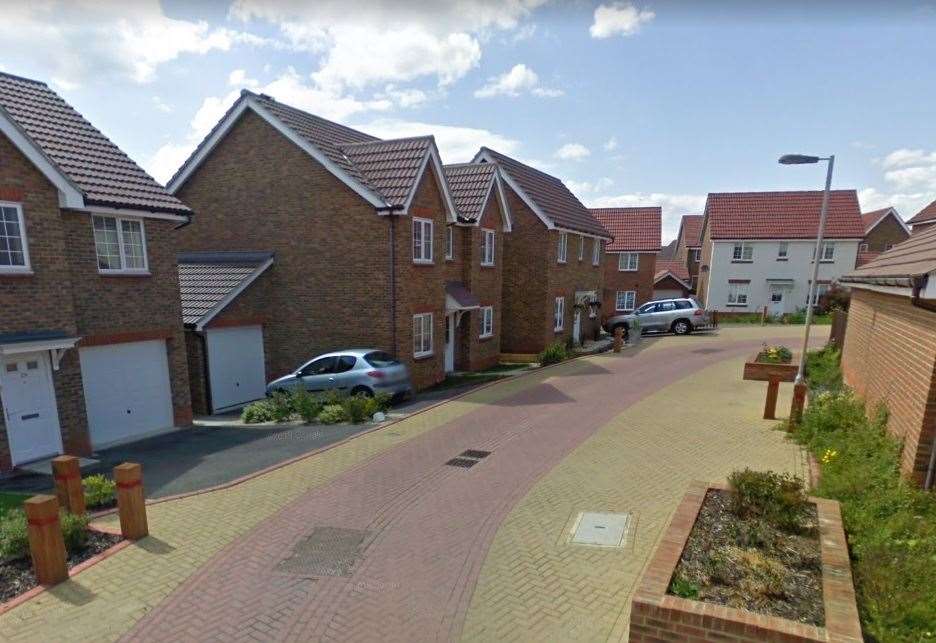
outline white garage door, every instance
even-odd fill
[[[173,415],[166,343],[160,340],[81,348],[79,353],[92,447],[99,447],[136,438],[173,427]]]
[[[266,390],[262,326],[247,326],[215,329],[207,330],[208,368],[212,410],[215,412],[265,397]]]
[[[654,299],[683,298],[683,291],[678,289],[660,289],[654,291]]]

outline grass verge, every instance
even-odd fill
[[[24,501],[31,496],[28,494],[9,492],[0,492],[0,518],[11,509],[20,507]]]

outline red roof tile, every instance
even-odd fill
[[[776,238],[799,239],[816,238],[823,195],[823,191],[800,191],[792,192],[709,193],[705,212],[712,239],[767,239]],[[859,240],[864,234],[856,190],[833,190],[830,195],[829,209],[824,236],[833,239],[853,238]]]
[[[661,247],[661,207],[614,207],[612,208],[593,208],[588,210],[613,237],[613,241],[605,247],[606,251],[611,252],[630,251],[653,252],[659,251]]]
[[[936,201],[934,201],[925,207],[907,222],[907,223],[911,225],[936,220]]]
[[[704,215],[684,215],[681,219],[679,237],[683,237],[685,246],[688,248],[701,247],[701,242],[702,228],[704,219]]]
[[[862,221],[866,233],[872,229],[891,209],[891,206],[861,214]]]
[[[674,260],[667,260],[661,261],[658,259],[656,263],[656,271],[654,281],[658,280],[665,276],[667,272],[671,273],[684,282],[689,283],[690,277],[687,265],[683,262]]]
[[[891,249],[882,253],[876,258],[839,279],[844,282],[886,283],[891,280],[894,285],[905,285],[910,280],[936,271],[936,226],[911,236]]]

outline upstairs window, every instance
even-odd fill
[[[833,262],[834,258],[835,244],[832,242],[823,242],[821,250],[820,262]],[[813,260],[815,260],[815,248],[813,248]]]
[[[0,273],[7,272],[28,272],[30,268],[22,210],[20,204],[8,203],[0,203]]]
[[[495,262],[495,231],[488,229],[482,229],[482,249],[481,266],[493,266]]]
[[[446,235],[445,258],[447,260],[454,260],[454,226],[448,225],[446,228]]]
[[[779,242],[778,246],[777,259],[778,261],[783,260],[787,260],[788,258],[789,245],[788,242]]]
[[[567,233],[563,232],[559,235],[557,258],[558,263],[566,263],[567,259],[567,253],[568,237]]]
[[[579,235],[579,242],[578,261],[582,261],[584,257],[584,253],[585,239],[584,235]]]
[[[625,252],[619,254],[619,271],[634,271],[638,270],[639,262],[639,254],[634,252]]]
[[[432,263],[433,259],[433,243],[432,239],[433,229],[433,221],[425,219],[413,218],[413,263]]]
[[[701,250],[700,248],[696,248],[691,250],[691,258],[693,262],[700,262],[701,260]]]
[[[593,243],[592,264],[595,266],[599,265],[601,252],[601,240],[597,238],[593,238]]]
[[[92,217],[95,246],[99,271],[103,273],[122,272],[146,272],[148,268],[144,226],[141,220],[96,215]]]
[[[753,245],[746,242],[739,242],[734,244],[733,248],[732,261],[739,262],[749,262],[753,261]]]

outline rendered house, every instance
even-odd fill
[[[908,221],[906,222],[911,228],[914,234],[930,228],[936,223],[936,201],[933,201]]]
[[[761,312],[765,306],[771,316],[793,313],[806,307],[811,278],[823,191],[784,192],[710,193],[707,199],[702,237],[703,250],[698,293],[706,308],[723,312]],[[854,269],[859,246],[865,234],[855,190],[834,190],[831,194],[817,282],[816,301],[840,276]]]
[[[688,269],[684,262],[672,260],[666,260],[662,261],[658,259],[656,263],[656,272],[653,279],[653,299],[682,298],[688,297],[692,291]]]
[[[859,246],[857,265],[860,266],[874,259],[883,252],[890,249],[910,237],[910,229],[893,207],[888,207],[862,214],[862,222],[865,228],[865,235]]]
[[[475,175],[483,204],[470,205],[461,192],[463,216],[456,206],[433,137],[382,140],[280,103],[270,97],[245,91],[169,183],[169,189],[204,214],[182,233],[182,278],[189,292],[209,290],[224,260],[238,264],[228,292],[212,305],[223,308],[211,318],[188,316],[193,386],[209,387],[198,399],[223,399],[229,407],[262,396],[259,383],[290,372],[317,354],[342,348],[372,347],[387,351],[408,365],[416,389],[442,381],[447,370],[490,363],[491,339],[502,331],[496,317],[496,282],[505,256],[502,237],[511,226],[497,194],[495,174]],[[226,369],[241,373],[264,371],[247,391],[239,378],[220,383],[214,392],[213,363],[222,351],[212,351],[212,334],[225,347]],[[478,266],[479,277],[464,269],[468,251],[481,263],[482,229],[494,231],[491,265]],[[465,340],[487,315],[485,343]],[[196,266],[187,276],[184,265]],[[211,403],[213,412],[224,408]]]
[[[617,207],[589,209],[591,213],[613,237],[613,241],[605,245],[605,255],[602,261],[604,268],[604,283],[602,301],[602,316],[606,318],[618,313],[632,311],[638,306],[653,299],[654,282],[657,254],[661,247],[661,207]]]
[[[600,333],[600,310],[603,279],[602,246],[612,237],[559,179],[488,148],[481,148],[472,163],[493,163],[500,169],[512,226],[505,243],[501,351],[515,358],[528,358],[537,354],[554,341],[579,343]]]
[[[868,413],[873,412],[878,402],[885,402],[888,408],[888,430],[902,442],[901,467],[904,474],[918,484],[930,489],[936,487],[936,329],[936,226],[921,232],[916,232],[906,241],[883,253],[876,259],[843,276],[840,281],[852,290],[842,357],[842,368],[845,381],[866,401]]]
[[[701,237],[704,215],[683,215],[676,241],[675,259],[682,262],[686,265],[689,275],[689,282],[693,291],[697,291],[699,269],[701,264],[702,244]]]
[[[89,455],[94,449],[190,424],[191,412],[184,342],[178,320],[180,312],[176,264],[177,227],[189,223],[191,210],[157,183],[44,83],[0,73],[0,407],[0,470],[61,453]]]

